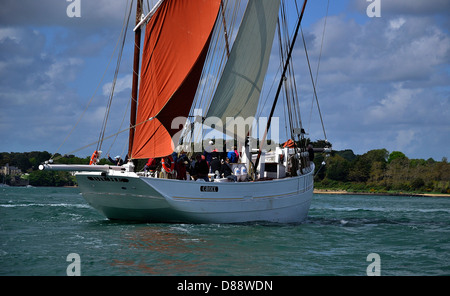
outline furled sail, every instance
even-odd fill
[[[273,43],[274,35],[277,22],[280,0],[249,0],[240,28],[221,78],[218,85],[206,117],[217,117],[225,124],[227,117],[237,118],[241,117],[245,119],[255,116],[263,83],[266,73]]]
[[[171,128],[172,120],[177,117],[187,117],[199,82],[203,66],[207,53],[211,36],[220,6],[220,0],[167,0],[162,3],[146,26],[142,63],[137,115],[136,128],[132,152],[132,158],[136,159],[145,158],[161,157],[171,154],[175,148],[171,138],[179,131]]]

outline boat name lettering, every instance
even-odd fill
[[[101,176],[95,177],[89,176],[88,179],[92,181],[99,181],[116,182],[129,182],[129,180],[124,178],[109,177],[105,177]]]
[[[216,186],[200,186],[200,191],[203,192],[218,192],[218,187]]]

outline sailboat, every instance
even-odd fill
[[[135,166],[132,160],[138,159],[165,158],[181,147],[185,152],[196,145],[186,141],[194,133],[188,128],[194,125],[191,116],[200,87],[206,82],[204,72],[215,45],[216,32],[220,31],[228,39],[225,21],[222,17],[228,0],[160,0],[146,16],[142,15],[141,1],[137,0],[134,69],[129,140],[128,162],[122,166],[101,165],[67,165],[44,163],[39,167],[43,170],[76,170],[76,178],[83,197],[92,207],[109,219],[166,223],[241,223],[259,221],[282,223],[297,223],[306,220],[313,194],[314,165],[307,150],[304,129],[298,125],[291,128],[292,139],[285,147],[275,146],[269,151],[264,147],[279,96],[288,73],[292,69],[290,61],[307,1],[305,0],[296,20],[296,32],[283,51],[284,58],[281,68],[281,77],[270,115],[267,119],[261,143],[253,143],[249,126],[237,135],[234,128],[239,128],[238,123],[230,124],[230,119],[254,119],[267,70],[277,27],[279,11],[282,6],[281,0],[248,0],[238,31],[232,40],[226,39],[225,62],[216,83],[214,92],[203,115],[195,117],[195,123],[219,130],[239,145],[239,163],[229,164],[236,178],[232,179],[210,172],[207,178],[181,180],[167,177],[173,173],[173,164],[165,167],[163,176],[143,171],[135,172]],[[142,57],[140,51],[141,30],[145,25],[145,32]],[[222,141],[215,139],[217,146]]]

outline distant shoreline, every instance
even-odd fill
[[[450,194],[426,193],[419,193],[395,192],[397,193],[389,192],[350,192],[343,190],[338,190],[318,189],[314,189],[314,193],[317,194],[331,194],[352,195],[370,195],[377,196],[381,195],[394,196],[411,196],[432,197],[450,197]]]

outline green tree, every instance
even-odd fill
[[[386,149],[374,149],[376,150],[371,150],[369,151],[365,154],[363,156],[366,160],[371,162],[372,163],[377,161],[383,163],[384,165],[387,161],[389,153]]]
[[[39,171],[34,171],[30,173],[29,177],[29,181],[30,185],[35,186],[53,186],[53,173],[55,172],[45,171],[41,171],[37,170]]]
[[[41,171],[37,170],[30,173],[29,178],[30,185],[35,186],[74,186],[74,180],[72,176],[71,176],[69,172],[59,171]]]
[[[407,158],[405,154],[399,151],[394,151],[390,153],[388,158],[387,161],[389,163],[390,163],[394,160],[398,158],[406,159]]]
[[[349,173],[349,180],[356,182],[367,182],[371,176],[371,171],[373,163],[378,162],[379,164],[375,166],[377,166],[384,170],[388,154],[388,151],[385,149],[375,149],[377,150],[372,150],[362,155],[357,157]]]
[[[350,162],[355,160],[357,157],[352,150],[348,149],[340,151],[334,151],[335,154],[339,155]]]
[[[369,176],[369,181],[375,185],[379,185],[380,181],[384,180],[386,164],[380,161],[376,161],[372,163],[372,164]]]
[[[350,181],[357,182],[365,182],[369,179],[371,163],[367,162],[362,156],[358,156],[352,166],[349,172],[348,177]]]
[[[408,190],[409,160],[406,158],[398,157],[390,162],[387,167],[386,172],[386,181],[387,185],[390,189],[397,190]]]
[[[419,177],[417,178],[416,178],[412,181],[411,185],[411,189],[416,190],[418,190],[423,189],[421,188],[425,186],[425,183],[423,179]]]
[[[350,162],[339,155],[335,155],[335,156],[330,157],[327,165],[326,172],[326,177],[333,180],[340,181],[347,181],[350,166]]]

